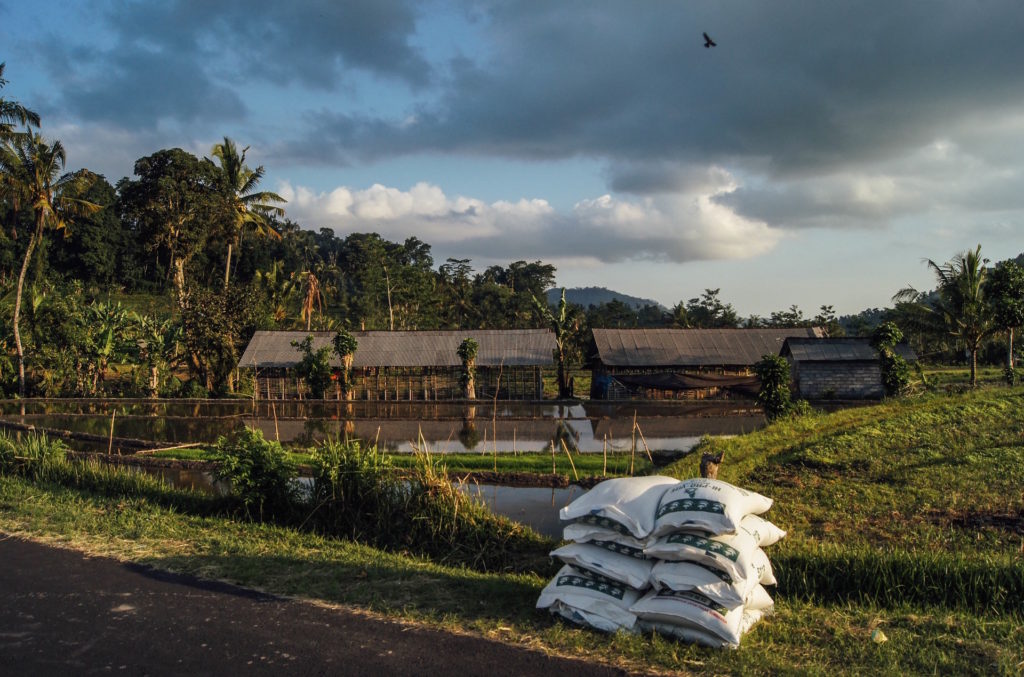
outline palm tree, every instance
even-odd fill
[[[567,398],[572,396],[567,367],[568,352],[572,335],[578,328],[578,321],[571,312],[565,296],[565,290],[563,287],[557,312],[553,313],[550,307],[546,302],[542,303],[536,296],[532,297],[535,308],[554,333],[555,335],[557,359],[557,381],[559,393],[559,398]]]
[[[938,282],[937,297],[932,302],[930,310],[941,317],[949,333],[962,343],[970,355],[970,383],[973,388],[977,385],[977,354],[983,341],[993,330],[991,305],[985,299],[985,285],[987,273],[985,266],[987,260],[982,258],[979,244],[974,251],[968,250],[957,255],[950,261],[940,265],[928,258],[927,265],[934,273]],[[906,288],[897,293],[892,299],[898,302],[919,299],[920,295],[914,288]]]
[[[238,245],[244,228],[249,225],[259,234],[280,238],[279,234],[269,225],[271,217],[284,215],[284,210],[268,203],[274,202],[285,203],[285,199],[273,192],[254,192],[264,174],[264,168],[260,166],[252,170],[244,164],[248,146],[239,152],[234,142],[225,136],[223,143],[214,145],[211,152],[218,159],[224,195],[230,215],[227,227],[228,247],[224,283],[224,290],[228,288],[233,247]]]
[[[26,248],[16,288],[13,328],[18,359],[19,379],[19,393],[23,398],[25,394],[24,352],[19,327],[24,282],[33,251],[40,241],[47,227],[57,230],[65,229],[75,218],[100,210],[100,206],[80,198],[97,177],[86,169],[61,175],[66,162],[65,150],[59,140],[49,143],[40,135],[29,130],[24,134],[17,134],[0,145],[0,196],[16,207],[23,205],[29,206],[34,217],[35,226]]]
[[[14,133],[14,125],[30,125],[40,126],[40,120],[38,115],[17,102],[6,100],[0,96],[0,141],[10,139]],[[7,81],[2,77],[6,64],[0,62],[0,90],[6,85]]]

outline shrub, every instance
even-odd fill
[[[764,410],[767,420],[771,422],[787,414],[792,407],[790,389],[790,373],[789,364],[786,359],[776,355],[764,355],[760,361],[754,365],[753,369],[761,381],[760,389],[757,396],[757,400]]]
[[[871,344],[879,353],[881,374],[886,395],[892,397],[901,395],[906,391],[910,381],[910,368],[907,362],[895,352],[895,347],[903,338],[903,333],[894,322],[884,322],[877,327],[872,335]]]
[[[331,351],[331,347],[325,346],[313,351],[312,345],[314,336],[310,335],[301,341],[292,341],[291,345],[299,350],[302,356],[299,362],[295,367],[295,373],[306,381],[313,399],[323,399],[326,392],[331,383],[332,371],[329,360]]]
[[[259,430],[245,428],[227,438],[218,438],[215,451],[219,465],[215,473],[215,479],[230,482],[232,496],[236,498],[250,517],[267,518],[287,518],[294,513],[299,498],[296,483],[297,469],[279,442],[267,441]]]
[[[366,447],[357,442],[329,439],[313,451],[313,480],[311,513],[306,521],[323,534],[349,538],[390,550],[415,552],[441,562],[472,565],[485,570],[532,568],[551,544],[530,530],[505,518],[496,516],[452,484],[443,469],[423,455],[415,468],[405,471],[395,468],[387,454],[373,447]]]

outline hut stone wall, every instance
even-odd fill
[[[879,362],[803,362],[794,366],[797,389],[800,397],[811,399],[877,399],[885,396]]]

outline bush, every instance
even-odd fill
[[[304,379],[309,388],[313,399],[323,399],[332,379],[332,369],[329,362],[331,348],[326,346],[313,350],[313,336],[309,335],[301,341],[292,341],[291,345],[300,351],[302,357],[294,369],[296,375]]]
[[[877,327],[872,335],[871,344],[879,353],[880,363],[883,385],[887,396],[894,397],[905,393],[910,381],[910,368],[907,362],[895,352],[895,347],[904,337],[902,332],[894,322],[884,322]]]
[[[295,511],[299,499],[296,483],[297,469],[279,442],[265,440],[261,431],[246,428],[227,438],[218,438],[215,451],[219,465],[215,473],[216,480],[230,482],[232,496],[236,498],[250,517],[288,519]]]
[[[786,359],[776,355],[764,355],[760,361],[753,366],[754,371],[761,381],[760,389],[757,396],[757,400],[764,410],[767,420],[771,422],[789,413],[792,407],[790,389],[790,373],[789,364]]]
[[[354,442],[328,439],[313,452],[313,487],[311,492],[312,510],[307,522],[324,535],[345,537],[394,551],[410,551],[444,563],[472,565],[483,570],[533,568],[550,546],[549,542],[523,526],[505,518],[496,516],[452,484],[443,470],[424,455],[413,469],[404,472],[394,467],[386,453]]]

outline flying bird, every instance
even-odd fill
[[[704,43],[704,47],[707,48],[718,46],[709,36],[706,32],[703,32]]]

